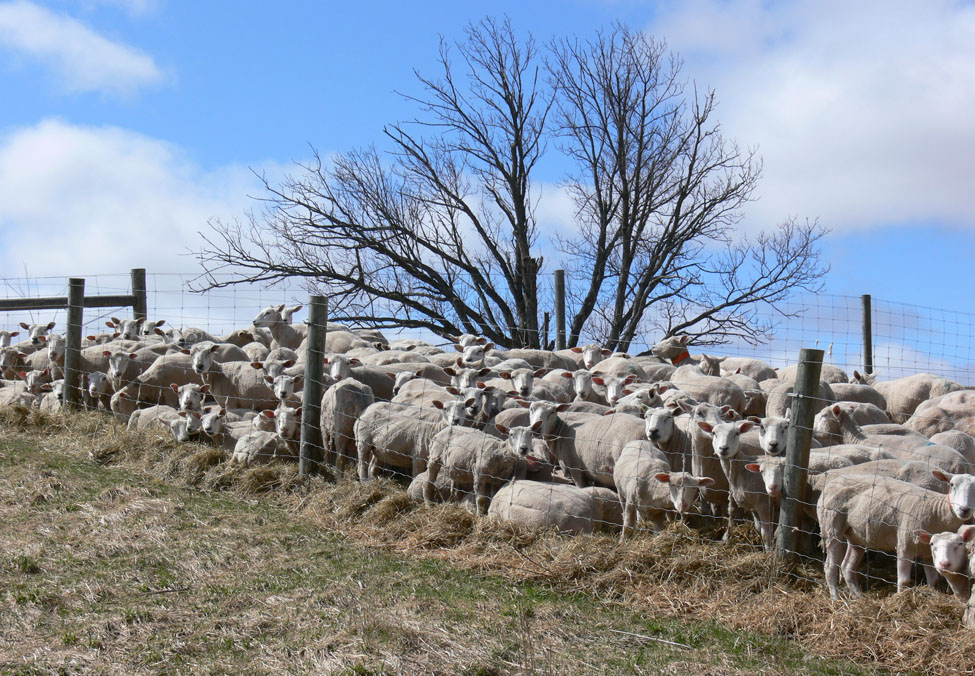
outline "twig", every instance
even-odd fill
[[[150,595],[170,593],[178,593],[190,590],[191,588],[189,585],[184,587],[163,589],[157,590],[143,591],[145,592],[141,592],[146,595]]]
[[[658,638],[635,633],[610,629],[611,633],[615,633],[630,636],[647,640],[675,646],[691,650],[694,648],[688,645],[676,642]]]

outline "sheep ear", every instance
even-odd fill
[[[445,388],[447,392],[456,396],[460,394],[460,391],[455,387],[451,386],[446,388]]]
[[[744,420],[739,423],[738,428],[739,433],[744,433],[752,429],[755,425],[752,421],[748,420]]]
[[[605,382],[603,378],[598,376],[592,378],[592,382],[596,384],[601,386],[605,385]]]
[[[709,435],[713,433],[713,427],[709,422],[703,421],[698,421],[698,427],[703,431]]]
[[[949,473],[945,472],[941,470],[932,470],[932,475],[941,481],[946,482],[950,482],[953,475]]]
[[[178,385],[174,383],[172,383],[171,382],[170,387],[174,392],[178,392]]]
[[[204,393],[209,393],[210,390],[209,385],[203,385],[200,389],[201,392]]]
[[[578,354],[583,352],[582,348],[577,346],[575,347],[570,348],[570,352],[571,351]]]
[[[432,403],[433,406],[438,409],[443,409],[444,405],[440,400],[434,400]]]
[[[560,413],[565,411],[568,410],[568,409],[570,405],[567,403],[562,403],[557,406],[555,410]]]
[[[697,479],[699,486],[707,487],[713,485],[715,481],[712,477],[703,476],[701,477],[697,477]]]
[[[757,473],[761,473],[761,469],[758,463],[749,463],[744,466],[750,472]]]
[[[24,322],[20,322],[20,324],[19,325],[26,330],[30,330],[30,326]]]
[[[459,352],[463,352],[464,348],[463,346],[459,344],[455,344],[454,346],[455,350]]]
[[[502,424],[497,424],[496,428],[501,434],[505,435],[509,435],[510,431],[510,429]]]
[[[970,542],[975,536],[975,525],[968,525],[962,526],[959,530],[959,534],[964,542]]]
[[[561,373],[561,377],[571,379],[574,377],[572,373],[566,371]]]
[[[255,361],[250,364],[254,369],[263,369],[263,363],[258,361]]]
[[[449,367],[443,369],[446,374],[452,376],[458,375],[457,374],[457,373],[453,368]]]
[[[930,544],[931,538],[931,534],[923,530],[918,530],[918,539],[922,542],[926,544]]]
[[[285,368],[289,368],[295,365],[296,361],[295,359],[289,359],[282,363]]]
[[[52,321],[48,323],[47,328],[49,330],[53,329],[56,324],[54,321]]]
[[[526,408],[530,408],[530,403],[526,401],[522,400],[518,400],[518,404],[522,407],[528,409]]]
[[[502,379],[509,380],[511,379],[511,373],[507,371],[506,371],[499,374],[500,375]]]
[[[491,373],[491,369],[486,367],[484,367],[479,370],[476,374],[477,377],[482,377],[487,375]]]
[[[273,384],[273,378],[270,377],[272,376],[266,375],[265,374],[264,379],[268,384]]]
[[[103,351],[103,356],[108,357],[109,357],[113,354],[110,351],[106,350]]]
[[[542,421],[537,421],[531,425],[530,429],[531,429],[533,433],[538,433],[541,431],[542,425]],[[975,527],[972,528],[975,529]]]
[[[534,377],[538,377],[539,378],[543,377],[548,373],[548,369],[544,368],[540,368],[533,372]]]
[[[110,321],[106,321],[105,323],[107,327],[112,328],[116,327],[114,323]]]
[[[658,473],[653,476],[656,480],[662,483],[670,483],[670,475],[667,473]]]
[[[608,416],[613,415],[617,412],[616,411],[615,409],[610,409],[601,414],[604,416]]]

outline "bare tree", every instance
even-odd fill
[[[626,350],[637,334],[660,329],[667,335],[683,331],[717,340],[736,335],[755,342],[767,336],[773,324],[758,320],[757,306],[779,302],[796,289],[818,290],[826,270],[819,266],[817,242],[826,232],[816,224],[797,225],[793,220],[780,225],[775,233],[750,240],[735,233],[744,206],[754,192],[762,168],[755,154],[726,141],[714,120],[715,92],[700,93],[680,80],[681,63],[661,42],[619,26],[589,42],[564,40],[552,45],[552,73],[560,93],[557,106],[563,152],[575,161],[576,171],[565,183],[577,206],[579,236],[559,239],[560,249],[569,256],[571,279],[583,281],[572,296],[577,309],[571,322],[569,344],[576,345],[584,331],[611,349]]]
[[[405,97],[417,105],[418,118],[383,129],[388,150],[360,149],[313,161],[278,185],[264,179],[264,209],[244,222],[212,222],[201,253],[206,288],[300,277],[311,291],[328,295],[333,316],[363,326],[422,328],[443,336],[466,332],[484,335],[503,347],[539,347],[539,232],[533,210],[533,173],[553,133],[576,169],[565,183],[577,206],[578,237],[557,239],[574,286],[570,346],[586,336],[623,351],[649,331],[685,332],[717,342],[736,335],[755,342],[768,335],[772,323],[760,319],[758,307],[777,304],[797,289],[817,290],[826,270],[819,265],[817,244],[825,231],[815,223],[784,222],[772,233],[749,238],[736,231],[762,170],[756,155],[724,140],[714,119],[715,92],[700,93],[680,79],[681,63],[660,42],[620,26],[587,42],[565,40],[549,45],[549,60],[543,67],[533,40],[519,41],[509,22],[486,19],[467,28],[465,39],[453,48],[441,39],[438,78],[415,73],[423,93]],[[228,268],[237,274],[229,282],[215,274]]]
[[[209,289],[242,282],[275,281],[290,277],[306,278],[309,289],[330,295],[333,308],[347,321],[372,326],[426,328],[442,335],[470,332],[486,335],[502,346],[539,346],[537,280],[542,258],[535,254],[537,231],[531,198],[531,173],[542,152],[546,119],[552,100],[539,70],[533,40],[518,41],[508,21],[484,20],[467,28],[466,40],[456,46],[462,71],[453,66],[450,46],[441,40],[439,79],[416,74],[425,94],[405,97],[415,102],[424,117],[383,130],[393,149],[383,155],[373,149],[348,152],[325,164],[316,152],[315,161],[277,187],[264,179],[266,209],[244,224],[212,222],[201,257]],[[214,273],[228,268],[245,273],[230,281],[220,281]]]

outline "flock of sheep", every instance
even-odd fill
[[[690,356],[687,336],[666,338],[643,357],[612,353],[595,345],[565,350],[497,350],[481,336],[458,335],[453,353],[418,340],[388,340],[379,332],[328,324],[320,424],[324,443],[322,462],[341,471],[353,467],[362,482],[388,472],[409,478],[409,495],[427,502],[457,501],[479,514],[582,533],[598,529],[618,530],[625,540],[641,523],[657,531],[669,520],[694,510],[730,521],[749,513],[766,547],[771,547],[782,493],[786,438],[796,366],[777,370],[757,358]],[[945,577],[953,592],[967,601],[975,528],[975,392],[929,373],[883,382],[825,364],[822,371],[810,459],[804,530],[819,531],[825,553],[825,576],[831,597],[838,598],[840,572],[852,596],[861,596],[857,568],[867,549],[896,554],[898,590],[910,583],[915,560],[922,562],[930,585]],[[231,452],[231,462],[245,464],[298,457],[306,328],[290,321],[297,308],[282,305],[261,310],[250,326],[216,338],[199,329],[163,330],[164,323],[112,318],[111,332],[86,338],[80,360],[86,406],[110,411],[131,428],[168,427],[177,440],[204,439]],[[0,331],[1,405],[19,404],[53,411],[60,408],[65,346],[53,323],[23,326],[26,340],[14,343],[20,332]],[[975,603],[966,611],[966,623],[975,623]]]

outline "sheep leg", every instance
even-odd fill
[[[371,446],[366,439],[357,440],[358,470],[360,481],[364,483],[368,481],[369,477],[369,473],[368,469],[374,458]]]
[[[441,462],[435,458],[430,458],[427,467],[427,480],[423,487],[424,502],[427,504],[434,504],[435,483],[441,468]]]
[[[912,581],[913,563],[913,557],[903,555],[899,554],[897,560],[896,569],[897,567],[897,592],[901,592],[906,587],[911,586]]]
[[[634,501],[624,501],[623,510],[623,524],[620,539],[621,542],[632,536],[636,519],[636,506]]]
[[[862,559],[865,553],[865,547],[848,542],[847,552],[843,562],[842,567],[844,578],[854,598],[861,598],[863,594],[860,587],[857,575],[857,570]]]
[[[922,562],[923,567],[927,584],[933,588],[937,586],[941,578],[937,571],[932,564]]]
[[[840,560],[844,553],[846,546],[846,542],[838,539],[830,539],[826,544],[826,555],[824,563],[824,573],[831,598],[835,600],[839,599],[839,590],[838,586],[840,569]]]
[[[970,579],[965,573],[954,573],[946,571],[943,575],[956,596],[963,601],[968,601],[970,598]]]

